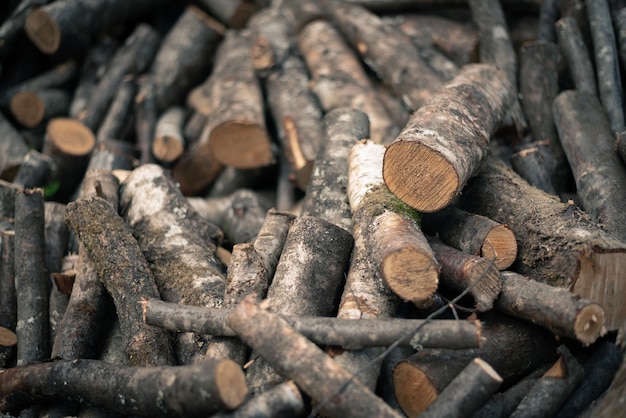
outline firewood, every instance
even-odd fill
[[[113,98],[109,108],[97,132],[96,137],[97,142],[101,143],[109,139],[115,139],[122,140],[126,138],[134,122],[133,118],[134,116],[133,108],[135,96],[137,92],[137,86],[136,81],[133,76],[127,76],[120,84]]]
[[[256,74],[262,79],[266,78],[273,72],[280,69],[286,59],[292,55],[295,41],[292,32],[293,29],[279,8],[272,7],[262,9],[251,17],[247,25],[252,30],[252,41],[251,48],[252,64]]]
[[[323,20],[316,20],[303,27],[298,34],[298,46],[311,74],[310,88],[315,93],[325,113],[341,107],[351,107],[366,113],[370,122],[370,138],[377,143],[389,143],[397,133],[398,129],[393,122],[383,104],[379,99],[374,88],[359,59],[346,42],[339,31],[330,22]]]
[[[252,67],[250,52],[251,38],[249,30],[238,31],[231,29],[226,34],[218,49],[210,82],[211,114],[205,132],[209,136],[208,143],[216,159],[223,164],[241,168],[255,168],[270,165],[274,162],[274,154],[271,140],[266,130],[262,94],[259,83]]]
[[[0,233],[1,242],[0,261],[0,326],[9,331],[15,333],[17,322],[17,300],[15,284],[15,269],[14,246],[15,234],[14,230],[3,229]],[[15,356],[16,350],[15,346],[0,347],[0,368],[8,368],[11,364]]]
[[[196,416],[234,409],[244,402],[247,392],[244,377],[240,367],[229,360],[209,361],[193,366],[130,367],[117,365],[97,360],[59,360],[57,361],[10,369],[0,373],[0,411],[15,412],[42,400],[60,400],[76,402],[77,396],[93,405],[99,406],[121,414],[148,417],[171,417]]]
[[[185,111],[182,107],[174,106],[163,112],[156,123],[154,140],[152,144],[152,153],[156,159],[166,164],[174,162],[182,155],[185,148],[185,139],[182,131],[185,119]]]
[[[574,416],[578,416],[585,408],[602,395],[609,387],[613,379],[623,360],[623,352],[615,345],[606,341],[600,341],[592,347],[591,356],[584,362],[584,377],[581,383],[573,390],[556,415],[557,418],[562,418]]]
[[[158,118],[158,112],[156,106],[155,89],[153,77],[148,74],[144,74],[137,79],[138,86],[138,90],[135,97],[135,106],[134,110],[135,116],[135,130],[137,146],[139,150],[139,161],[141,164],[153,162],[153,158],[151,146],[153,142],[155,129]]]
[[[548,416],[553,416],[567,397],[583,379],[584,373],[583,368],[563,344],[558,349],[560,357],[554,365],[536,382],[527,395],[523,398],[518,406],[511,416],[517,418],[525,417]]]
[[[287,417],[302,417],[305,413],[305,406],[303,397],[297,385],[292,381],[287,381],[264,393],[251,398],[235,410],[228,413],[219,413],[212,416],[214,418],[264,418]]]
[[[220,20],[221,22],[230,27],[239,29],[245,27],[249,19],[259,10],[260,6],[263,2],[258,0],[239,0],[235,1],[225,0],[199,0],[198,4]]]
[[[438,286],[439,268],[435,257],[419,227],[419,215],[390,193],[384,184],[382,177],[382,161],[385,150],[383,146],[368,142],[354,144],[349,157],[349,166],[348,195],[356,228],[358,227],[365,246],[369,248],[366,260],[375,272],[370,274],[379,274],[387,288],[404,300],[423,308],[431,305],[433,296]],[[378,304],[382,304],[389,315],[393,299],[385,287],[376,291],[372,312],[380,311]],[[356,306],[361,304],[358,298],[348,298],[344,303],[350,302]]]
[[[0,111],[0,135],[3,139],[0,143],[0,178],[6,180],[12,180],[16,174],[23,159],[28,152],[28,148],[23,138],[11,123],[7,119]]]
[[[53,160],[48,156],[41,153],[31,148],[25,156],[13,180],[14,184],[19,184],[27,188],[32,188],[45,186],[50,176],[55,168]]]
[[[459,193],[468,179],[473,175],[488,152],[490,137],[515,99],[514,91],[504,73],[489,64],[474,64],[467,66],[426,105],[412,115],[410,121],[386,151],[383,166],[383,176],[388,189],[410,206],[419,211],[433,212],[448,206]]]
[[[595,403],[595,407],[592,411],[592,416],[604,417],[605,416],[619,416],[622,412],[621,404],[620,400],[624,397],[626,381],[626,361],[622,361],[610,386],[601,398]]]
[[[317,403],[322,403],[322,412],[328,416],[355,417],[369,416],[390,417],[400,416],[379,398],[356,381],[352,375],[340,366],[320,349],[298,333],[278,316],[263,309],[255,304],[254,298],[248,295],[229,317],[229,324],[248,345],[258,352],[283,375],[292,380]],[[264,327],[255,326],[263,322]],[[309,365],[316,364],[315,368]]]
[[[70,103],[70,97],[67,91],[56,89],[42,89],[35,91],[27,90],[19,92],[12,96],[10,103],[11,113],[20,124],[28,128],[34,128],[43,124],[53,117],[62,116],[66,116]]]
[[[126,39],[124,45],[119,48],[108,64],[106,72],[101,78],[92,92],[83,112],[79,115],[79,119],[92,131],[96,132],[106,114],[111,102],[121,83],[127,75],[138,75],[148,68],[156,53],[161,40],[157,32],[150,26],[146,24],[140,24],[135,29]],[[73,0],[65,0],[66,3]]]
[[[599,97],[603,107],[609,120],[610,128],[613,132],[621,132],[625,128],[622,92],[620,79],[617,47],[608,2],[597,2],[585,0],[587,13],[593,45]]]
[[[555,42],[556,38],[555,23],[558,19],[560,13],[558,5],[559,1],[555,0],[548,0],[542,2],[540,7],[538,27],[537,28],[537,41]]]
[[[196,6],[188,5],[164,38],[151,66],[150,70],[155,86],[155,98],[158,111],[162,112],[172,106],[181,105],[183,100],[190,89],[202,80],[210,70],[215,47],[225,32],[225,28]]]
[[[15,197],[18,191],[22,191],[24,187],[20,185],[0,179],[0,224],[2,229],[13,229],[13,227],[8,225],[7,220],[11,225],[15,216]]]
[[[291,26],[296,32],[303,28],[307,24],[315,20],[328,18],[324,8],[319,2],[312,0],[283,0],[279,6],[281,11]]]
[[[26,189],[15,194],[15,236],[14,243],[15,265],[15,285],[17,301],[17,319],[16,334],[18,339],[17,354],[17,365],[24,365],[42,361],[49,357],[49,329],[48,308],[49,294],[48,290],[49,280],[45,273],[45,236],[44,202],[42,189]]]
[[[579,297],[566,290],[531,280],[514,272],[501,272],[502,290],[495,304],[496,309],[509,315],[528,320],[547,329],[560,336],[574,339],[587,346],[593,343],[606,332],[604,325],[604,310],[596,303]]]
[[[493,259],[495,267],[502,271],[512,265],[517,255],[517,243],[513,231],[505,224],[498,223],[482,215],[467,212],[455,206],[451,205],[437,212],[422,214],[422,228],[427,234],[438,237],[446,244],[470,254],[477,255],[487,259]]]
[[[547,141],[535,141],[523,146],[516,152],[511,155],[509,161],[513,170],[531,185],[548,193],[556,196],[558,194],[553,184],[556,180],[554,174],[557,164],[556,160],[550,150],[550,147]],[[571,171],[567,176],[571,178]]]
[[[608,232],[621,241],[626,243],[626,219],[622,210],[626,202],[626,197],[622,192],[626,187],[626,170],[621,159],[614,150],[614,139],[609,122],[601,105],[595,96],[571,90],[560,93],[554,102],[553,109],[559,136],[568,158],[576,183],[577,192],[584,210],[597,222],[603,225]],[[594,138],[593,144],[590,144],[588,138]]]
[[[88,252],[96,267],[99,277],[103,281],[115,304],[120,319],[124,348],[132,365],[168,365],[173,363],[173,354],[168,335],[164,331],[145,325],[141,320],[141,306],[136,302],[147,297],[158,297],[159,294],[153,276],[136,240],[132,235],[129,226],[104,199],[97,197],[85,197],[72,202],[67,206],[66,220]],[[112,251],[112,245],[116,250]]]
[[[440,240],[434,237],[427,237],[428,242],[441,268],[441,283],[449,289],[459,293],[471,287],[469,294],[473,299],[475,304],[474,308],[481,312],[492,310],[494,301],[501,292],[501,282],[498,270],[492,260],[463,252],[445,244]]]
[[[462,208],[491,218],[498,222],[506,223],[513,229],[518,241],[518,257],[515,266],[516,271],[540,282],[567,289],[582,297],[599,303],[605,311],[605,325],[608,331],[617,329],[626,316],[621,299],[614,293],[605,289],[621,289],[621,274],[625,245],[602,230],[587,215],[572,204],[563,203],[557,198],[531,186],[495,158],[489,158],[484,170],[465,186],[460,203]]]
[[[198,141],[200,137],[205,125],[207,121],[207,117],[203,114],[198,111],[192,111],[192,113],[187,120],[184,126],[183,131],[183,136],[185,139],[187,144],[192,144]]]
[[[360,140],[369,137],[369,123],[367,115],[358,110],[350,108],[338,108],[324,115],[324,123],[325,137],[321,145],[321,149],[317,156],[306,193],[302,211],[302,215],[320,218],[346,230],[351,231],[352,217],[346,193],[348,179],[348,156],[352,146]]]
[[[94,263],[88,254],[85,246],[80,246],[79,251],[79,257],[76,268],[76,275],[67,308],[58,329],[52,348],[52,357],[70,360],[84,358],[95,358],[103,328],[103,321],[105,317],[108,298],[106,289],[99,277]],[[119,183],[109,170],[101,169],[90,169],[85,175],[82,186],[82,193],[83,197],[98,196],[106,200],[112,208],[118,208],[118,195]]]
[[[394,387],[397,400],[407,416],[416,416],[427,408],[453,379],[473,358],[479,357],[491,365],[503,380],[503,385],[508,385],[555,356],[555,343],[548,333],[526,322],[492,314],[490,320],[485,317],[483,335],[486,339],[481,348],[464,350],[424,349],[396,365],[394,372]]]
[[[581,91],[597,95],[595,76],[593,65],[583,38],[581,31],[573,17],[563,17],[555,23],[557,38],[561,53],[567,66],[570,76],[576,88]]]
[[[425,64],[409,40],[400,32],[389,24],[385,24],[377,15],[358,5],[335,1],[324,1],[324,7],[343,34],[355,48],[361,54],[382,80],[388,83],[398,97],[402,99],[410,110],[415,111],[429,101],[442,84],[442,80]],[[394,51],[403,51],[402,60]]]
[[[10,15],[6,16],[6,19],[0,19],[2,23],[0,27],[0,59],[4,60],[9,55],[16,49],[23,32],[22,32],[27,15],[35,8],[47,4],[51,0],[17,0],[12,2],[20,4],[10,5],[11,1],[6,2]],[[16,7],[12,10],[13,6]]]
[[[221,263],[216,255],[216,247],[222,233],[216,227],[203,219],[189,204],[162,167],[150,164],[144,164],[133,171],[120,187],[120,205],[122,213],[147,261],[162,300],[191,305],[214,307],[222,306],[225,281]],[[199,344],[200,336],[184,335],[177,335],[177,357],[182,364],[190,364],[196,356],[205,354],[199,351],[198,347],[207,344]]]
[[[477,357],[468,364],[441,392],[435,401],[419,415],[426,418],[431,417],[453,416],[458,417],[469,416],[480,407],[481,404],[486,400],[498,389],[502,382],[502,378],[498,374],[488,363]]]

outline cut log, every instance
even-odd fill
[[[261,10],[252,16],[247,25],[252,30],[252,43],[251,48],[252,64],[256,73],[261,79],[265,79],[272,73],[283,67],[285,60],[293,55],[294,42],[293,29],[279,7],[272,7]]]
[[[185,147],[185,139],[183,133],[183,127],[185,119],[185,110],[181,107],[176,106],[170,108],[163,112],[156,123],[154,140],[152,144],[152,153],[156,159],[166,164],[174,162],[183,154]]]
[[[235,410],[228,413],[219,413],[212,416],[214,418],[251,418],[300,417],[304,416],[305,412],[305,402],[299,389],[293,381],[287,381],[264,393],[251,398]]]
[[[3,229],[0,233],[1,245],[0,252],[0,327],[15,335],[15,331],[17,323],[17,300],[15,284],[15,263],[14,250],[15,230]],[[0,368],[8,368],[14,361],[16,350],[16,346],[4,346],[0,348]]]
[[[410,206],[419,211],[433,212],[448,206],[459,193],[467,181],[477,170],[488,151],[490,136],[498,126],[515,99],[514,90],[504,74],[495,67],[487,64],[476,64],[467,66],[426,105],[412,115],[407,125],[386,151],[383,166],[383,177],[389,190]]]
[[[555,23],[557,38],[561,53],[566,63],[571,78],[577,90],[597,95],[597,91],[594,71],[592,62],[583,37],[581,30],[573,17],[563,17]]]
[[[498,223],[484,216],[467,212],[455,206],[449,206],[437,212],[422,214],[422,228],[427,234],[438,237],[445,243],[464,252],[488,259],[494,259],[494,266],[500,270],[504,270],[512,265],[517,255],[517,243],[513,231],[505,224]]]
[[[2,12],[8,15],[0,17],[1,24],[0,29],[0,60],[5,60],[18,46],[19,42],[22,38],[24,25],[27,15],[35,8],[47,4],[51,0],[9,0],[4,3]]]
[[[286,322],[276,315],[264,310],[255,304],[253,295],[247,297],[230,316],[229,325],[237,332],[241,339],[258,352],[283,375],[292,380],[317,403],[321,405],[321,412],[329,416],[354,417],[372,416],[383,417],[398,417],[399,415],[374,394],[356,381],[353,376],[339,365],[314,344],[291,328]],[[257,325],[263,323],[263,328]]]
[[[489,158],[484,170],[470,182],[463,192],[460,204],[466,210],[484,215],[510,226],[518,239],[518,258],[513,266],[516,271],[540,282],[568,289],[582,297],[599,303],[605,311],[605,325],[608,331],[617,329],[626,318],[626,309],[619,295],[623,288],[626,245],[602,230],[587,215],[572,204],[563,203],[557,198],[531,186],[502,163],[494,158]]]
[[[11,98],[10,105],[11,113],[20,124],[27,128],[34,128],[43,124],[52,117],[63,116],[67,114],[70,103],[70,97],[67,91],[48,89],[47,90],[29,91],[22,91],[17,93]]]

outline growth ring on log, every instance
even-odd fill
[[[517,245],[512,245],[512,243],[516,243],[515,235],[511,228],[506,225],[501,224],[493,227],[486,236],[480,252],[481,256],[488,259],[495,259],[494,263],[499,270],[507,268],[511,266],[517,257]]]
[[[424,253],[413,247],[409,246],[399,251],[396,251],[388,255],[382,262],[381,268],[385,282],[392,291],[403,299],[414,303],[418,305],[426,303],[427,304],[431,297],[436,292],[439,281],[439,272],[436,265],[428,254]],[[420,281],[416,280],[415,275],[419,275]]]
[[[95,138],[92,131],[82,123],[76,120],[68,118],[54,118],[48,123],[46,132],[48,137],[54,144],[59,151],[67,155],[78,156],[83,156],[91,152],[95,145]]]
[[[215,376],[216,386],[220,396],[220,399],[228,409],[234,409],[240,406],[244,401],[248,394],[248,389],[245,377],[240,365],[234,361],[227,359],[222,359],[217,365],[215,369]]]
[[[217,126],[210,132],[210,145],[214,153],[216,159],[225,165],[243,169],[257,168],[269,165],[273,162],[273,156],[271,147],[269,145],[271,141],[264,128],[254,123],[238,121],[228,121]]]
[[[437,399],[439,392],[435,386],[421,370],[409,363],[404,362],[400,362],[394,367],[393,380],[393,386],[405,388],[399,391],[394,391],[396,397],[399,405],[401,405],[402,411],[409,417],[415,417],[420,414]]]
[[[41,52],[48,54],[54,54],[59,48],[61,40],[61,32],[56,20],[51,17],[45,10],[39,9],[34,9],[27,17],[25,23],[25,30],[31,40]]]
[[[24,91],[15,94],[11,99],[10,106],[11,111],[20,124],[28,128],[33,128],[40,124],[45,115],[45,105],[38,96],[38,95],[32,92]]]

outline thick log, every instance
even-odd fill
[[[137,84],[135,78],[130,75],[123,79],[119,86],[117,91],[112,99],[110,106],[97,132],[96,139],[98,144],[113,139],[121,140],[126,139],[133,126],[134,118],[133,108],[137,89]]]
[[[496,309],[509,315],[530,321],[547,329],[559,336],[574,339],[587,346],[593,343],[606,332],[604,325],[604,311],[597,303],[581,298],[566,290],[531,280],[514,272],[501,272],[502,290],[495,304]]]
[[[376,91],[359,58],[343,38],[341,32],[328,21],[322,20],[316,20],[303,27],[298,34],[298,46],[311,74],[310,89],[315,93],[325,113],[341,107],[352,107],[365,113],[368,117],[370,124],[370,138],[375,142],[384,144],[391,142],[397,133],[398,129],[393,122],[383,104],[378,97]]]
[[[470,182],[463,192],[460,204],[466,210],[484,215],[510,226],[518,239],[518,258],[513,266],[516,271],[540,282],[568,289],[584,298],[600,303],[605,312],[605,325],[608,331],[617,329],[626,317],[626,311],[620,298],[623,280],[622,275],[626,246],[599,228],[591,218],[572,204],[563,203],[557,198],[531,186],[502,163],[494,158],[489,158],[484,170]]]
[[[597,98],[591,95],[573,90],[560,93],[553,104],[554,115],[561,141],[575,178],[577,191],[584,210],[597,222],[603,225],[607,232],[626,244],[626,219],[623,208],[626,204],[626,196],[623,192],[626,188],[626,168],[614,148],[614,138],[610,124]],[[594,138],[592,143],[588,138]]]
[[[15,176],[24,158],[28,151],[28,147],[20,134],[0,111],[0,135],[3,139],[0,143],[0,178],[11,181]]]
[[[376,416],[381,417],[398,417],[399,415],[374,394],[356,381],[353,376],[339,365],[314,344],[291,328],[284,320],[256,305],[253,297],[248,296],[230,316],[229,325],[237,332],[241,339],[258,352],[283,375],[292,380],[317,403],[321,403],[321,411],[328,416],[347,417]],[[263,327],[256,326],[262,323]]]
[[[494,259],[494,266],[500,270],[504,270],[512,265],[517,255],[517,243],[513,231],[505,224],[498,223],[484,216],[467,212],[455,206],[449,206],[437,212],[422,214],[422,228],[427,234],[438,237],[445,243],[464,252],[488,259]]]
[[[346,193],[348,181],[348,156],[353,145],[358,141],[369,137],[369,123],[367,115],[358,110],[350,108],[338,108],[326,114],[324,118],[325,137],[320,151],[317,156],[306,193],[305,199],[302,210],[302,215],[320,218],[348,231],[351,231],[352,219],[348,198]]]
[[[274,161],[274,153],[271,140],[266,130],[262,94],[259,83],[252,67],[252,59],[250,54],[251,34],[248,30],[228,30],[217,51],[210,84],[211,114],[205,132],[209,136],[208,143],[216,159],[223,164],[241,168],[255,168],[271,165]]]
[[[58,89],[43,89],[35,91],[29,90],[22,90],[11,97],[10,104],[11,113],[20,124],[27,128],[34,128],[43,125],[47,121],[54,117],[67,115],[70,103],[70,96],[67,91]]]
[[[469,288],[468,294],[473,298],[475,305],[472,307],[481,312],[490,311],[501,290],[501,282],[499,273],[492,260],[463,252],[445,244],[439,239],[432,237],[427,237],[429,244],[441,268],[441,283],[450,290],[460,293]]]
[[[415,111],[429,101],[434,93],[442,85],[442,81],[423,61],[409,39],[394,27],[386,23],[379,17],[361,6],[332,0],[322,2],[326,10],[343,34],[383,81],[387,83],[410,110]],[[398,55],[395,51],[403,51],[402,58]]]
[[[125,350],[132,365],[166,365],[173,364],[173,355],[169,337],[165,331],[146,326],[141,319],[141,307],[137,302],[146,297],[160,297],[153,276],[137,242],[132,235],[128,225],[104,199],[97,197],[87,197],[72,202],[67,206],[66,220],[88,252],[96,267],[99,277],[104,283],[116,306],[120,321]]]
[[[15,197],[18,191],[22,191],[24,187],[20,185],[0,179],[0,229],[14,229],[12,225],[13,219],[15,216]]]
[[[477,357],[470,362],[445,388],[431,405],[419,415],[426,418],[444,417],[442,416],[468,417],[501,386],[502,379],[494,369],[485,361]]]
[[[17,354],[17,365],[24,365],[42,361],[49,357],[49,325],[48,312],[49,290],[49,280],[45,273],[45,228],[43,191],[39,189],[27,189],[16,193],[15,200],[15,236],[14,243],[15,265],[15,285],[17,301],[17,319],[16,334],[18,339]]]
[[[37,402],[55,400],[74,402],[79,399],[124,415],[151,417],[175,417],[198,416],[236,408],[244,402],[247,392],[244,376],[239,366],[228,360],[208,361],[192,366],[133,367],[113,364],[97,360],[59,360],[46,363],[10,369],[0,373],[0,410],[7,412],[16,412]]]
[[[595,1],[585,0],[585,4],[593,43],[599,97],[608,118],[611,130],[615,132],[622,132],[625,127],[622,91],[616,42],[608,2],[604,1]]]
[[[185,147],[185,139],[183,133],[183,129],[185,118],[185,111],[182,107],[174,106],[163,112],[157,121],[155,129],[154,141],[152,143],[152,153],[156,159],[166,164],[174,162],[183,154]]]
[[[597,91],[594,71],[592,62],[583,37],[581,30],[573,17],[563,17],[555,23],[557,38],[561,53],[567,66],[570,76],[577,90],[597,95]]]
[[[162,300],[191,305],[213,307],[222,307],[225,282],[225,276],[221,263],[216,254],[217,241],[221,238],[221,231],[205,220],[192,208],[162,167],[150,164],[144,164],[133,171],[120,187],[120,208],[150,268]],[[207,345],[201,336],[179,334],[177,338],[177,356],[181,364],[191,364],[196,356],[202,356]]]
[[[164,38],[151,66],[150,70],[155,86],[155,97],[157,109],[160,113],[172,106],[181,105],[189,90],[207,76],[212,64],[212,59],[217,45],[225,31],[224,27],[196,6],[188,5]]]
[[[383,166],[383,176],[388,189],[410,206],[419,211],[433,212],[448,206],[459,193],[467,181],[476,171],[488,152],[490,136],[498,126],[515,99],[515,91],[504,74],[494,66],[486,64],[475,64],[467,66],[427,104],[414,113],[406,126],[386,151]]]
[[[502,378],[504,386],[510,385],[542,364],[554,358],[556,344],[548,333],[529,323],[500,316],[491,315],[491,319],[485,318],[483,335],[486,339],[481,348],[465,350],[453,350],[425,349],[396,364],[394,371],[394,387],[397,400],[407,416],[416,416],[427,408],[453,379],[474,357],[479,357],[491,365]]]
[[[212,416],[214,418],[294,418],[305,416],[305,405],[303,397],[297,385],[292,381],[287,381],[266,392],[251,398],[235,410],[228,413],[219,413]]]

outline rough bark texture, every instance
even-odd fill
[[[10,103],[11,112],[17,121],[23,126],[27,128],[34,128],[42,125],[51,118],[66,115],[70,104],[70,96],[67,91],[58,89],[41,89],[36,91],[32,90],[18,92],[12,96]]]
[[[459,193],[467,181],[477,170],[488,152],[490,136],[497,127],[515,99],[514,90],[504,74],[494,66],[486,64],[476,64],[467,66],[426,105],[415,112],[400,134],[386,150],[383,166],[383,176],[388,189],[410,206],[419,211],[433,212],[448,206]]]
[[[583,37],[581,30],[573,17],[563,17],[555,23],[557,38],[561,53],[567,65],[570,76],[576,88],[580,91],[596,95],[597,91],[594,71],[592,62]]]
[[[6,330],[12,332],[17,342],[17,338],[14,333],[17,325],[17,301],[15,283],[15,268],[14,248],[15,234],[14,230],[4,229],[0,234],[1,241],[0,260],[0,326]],[[0,349],[0,368],[8,368],[14,360],[16,350],[16,346],[8,347],[4,344]]]
[[[294,42],[293,28],[282,12],[278,7],[270,7],[262,10],[252,16],[247,25],[252,30],[252,43],[251,47],[252,63],[254,69],[257,75],[261,78],[266,78],[274,72],[281,69],[287,59],[293,55]]]
[[[602,230],[587,215],[572,204],[562,203],[559,199],[531,186],[498,160],[490,158],[484,169],[463,191],[461,207],[469,211],[479,213],[511,226],[518,240],[518,258],[512,267],[516,271],[540,282],[568,289],[584,298],[598,302],[605,311],[605,325],[608,330],[617,329],[626,316],[626,310],[621,300],[625,254],[626,246]]]
[[[101,125],[97,132],[96,139],[99,144],[107,140],[112,139],[122,140],[126,138],[134,122],[134,112],[133,112],[135,96],[137,92],[137,84],[134,76],[127,76],[121,82]]]

